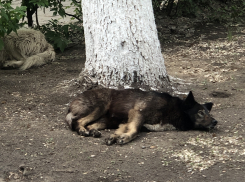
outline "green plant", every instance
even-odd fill
[[[194,0],[183,0],[178,2],[177,10],[176,12],[178,16],[194,17],[198,16],[196,15],[198,11],[199,10],[198,5]]]
[[[206,17],[209,21],[228,22],[244,22],[245,10],[245,0],[177,0],[179,1],[173,0],[153,0],[152,2],[155,15],[156,14],[163,13],[167,15],[168,16],[173,16],[196,17],[200,16],[206,19]]]
[[[81,18],[81,3],[80,1],[72,0],[70,4],[70,6],[66,7],[61,3],[66,1],[64,0],[22,0],[22,6],[26,6],[27,7],[26,12],[28,22],[28,26],[31,27],[33,27],[33,22],[32,17],[33,19],[33,14],[36,13],[36,17],[37,27],[39,28],[38,18],[37,13],[38,8],[50,8],[54,15],[60,15],[61,17],[70,16],[74,19],[75,18],[80,21],[81,21],[80,16]],[[70,7],[71,6],[75,6],[75,14],[70,14],[65,11],[65,9]]]
[[[49,5],[49,1],[47,0],[22,0],[22,6],[26,6],[27,7],[26,11],[26,15],[28,23],[29,28],[30,27],[33,27],[33,14],[36,13],[36,19],[38,28],[39,26],[37,14],[37,9],[40,7],[48,7]]]
[[[225,5],[220,6],[216,11],[217,12],[215,18],[220,22],[244,22],[245,10],[245,0],[233,0],[231,1]]]
[[[83,15],[82,14],[81,1],[72,0],[70,4],[71,5],[67,7],[64,7],[62,3],[63,2],[66,0],[49,0],[49,5],[51,8],[51,12],[52,10],[54,15],[55,15],[59,14],[61,17],[70,16],[73,18],[71,19],[77,19],[79,21],[83,21],[79,18]],[[71,6],[75,6],[75,11],[74,9],[75,14],[70,14],[65,11],[65,9],[70,8]]]
[[[44,33],[46,38],[54,47],[55,49],[59,48],[63,53],[64,50],[68,45],[71,41],[70,38],[72,37],[73,33],[73,32],[77,32],[79,34],[83,35],[83,28],[80,27],[80,26],[73,24],[62,25],[58,23],[58,20],[53,20],[53,19],[49,21],[49,23],[44,25],[40,27],[40,30]]]
[[[161,6],[162,0],[152,0],[152,4],[154,12],[155,13],[159,12],[161,10]]]
[[[2,50],[4,45],[3,41],[3,37],[6,35],[7,35],[12,32],[12,31],[17,32],[17,29],[23,25],[25,23],[19,23],[19,20],[25,15],[26,7],[23,6],[14,8],[11,5],[11,1],[0,1],[0,40],[0,50]]]

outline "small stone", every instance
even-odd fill
[[[143,146],[140,148],[144,149],[147,147]]]

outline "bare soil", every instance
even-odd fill
[[[79,45],[69,48],[65,52],[57,54],[57,60],[51,64],[23,71],[13,70],[0,70],[0,181],[16,181],[53,182],[57,181],[74,182],[81,181],[88,182],[93,181],[111,182],[118,181],[122,182],[131,181],[141,182],[166,181],[213,181],[217,182],[244,181],[245,163],[244,123],[245,113],[244,107],[245,103],[244,91],[245,87],[245,58],[244,54],[245,39],[243,27],[235,27],[232,36],[228,36],[227,28],[221,25],[210,24],[195,27],[195,32],[190,38],[175,32],[171,33],[171,41],[162,40],[163,54],[168,73],[173,77],[182,79],[186,86],[180,86],[184,92],[192,90],[197,101],[202,102],[211,101],[215,103],[212,113],[215,119],[219,121],[217,129],[211,132],[195,131],[182,132],[178,131],[154,132],[143,132],[134,140],[130,143],[122,146],[116,145],[108,146],[104,145],[104,139],[111,134],[113,130],[102,131],[102,138],[81,137],[69,130],[64,120],[69,102],[80,89],[76,84],[76,79],[84,66],[85,58],[84,45]]]

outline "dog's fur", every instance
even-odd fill
[[[4,42],[4,49],[0,51],[0,66],[4,68],[18,68],[21,70],[25,70],[33,66],[40,66],[52,61],[55,59],[55,52],[52,46],[46,40],[44,35],[39,31],[31,29],[27,29],[23,28],[18,30],[17,31],[17,35],[15,32],[11,32],[9,35],[5,36],[3,40]]]
[[[217,123],[215,119],[210,116],[209,111],[211,110],[213,103],[207,103],[202,105],[196,102],[193,96],[192,92],[190,92],[186,99],[182,101],[179,97],[174,97],[166,93],[159,93],[154,91],[146,92],[136,89],[137,90],[129,89],[124,90],[104,89],[98,89],[96,90],[92,90],[86,91],[78,96],[70,105],[66,119],[66,121],[72,130],[76,130],[78,134],[85,136],[90,136],[99,137],[100,133],[98,130],[109,128],[119,128],[106,140],[106,144],[110,145],[114,143],[124,144],[135,138],[139,132],[141,127],[143,126],[152,131],[163,131],[165,125],[170,124],[179,130],[202,130],[214,128]]]

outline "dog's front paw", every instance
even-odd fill
[[[86,137],[90,135],[89,131],[84,128],[78,128],[77,131],[78,134],[82,136],[85,136]]]
[[[93,129],[89,131],[89,135],[94,137],[95,138],[99,138],[101,136],[101,132],[95,129]]]
[[[122,145],[126,143],[127,143],[132,140],[132,137],[125,133],[121,135],[120,136],[117,140],[116,143],[120,145]]]
[[[106,138],[105,141],[106,145],[111,145],[115,143],[116,143],[116,138],[114,137],[108,137],[110,138]]]

